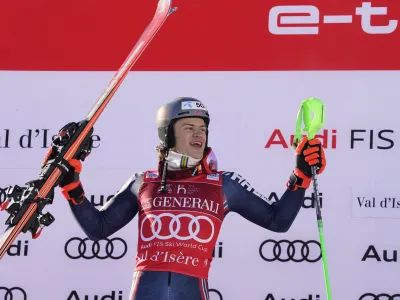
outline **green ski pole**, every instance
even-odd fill
[[[296,130],[294,138],[294,144],[299,143],[302,137],[303,132],[308,133],[308,139],[313,139],[315,136],[323,127],[325,119],[325,107],[321,100],[314,98],[308,98],[302,102],[299,110],[297,116]],[[319,234],[322,257],[323,266],[326,290],[327,296],[327,300],[331,300],[332,298],[329,278],[325,244],[324,238],[322,217],[320,204],[318,200],[318,184],[317,179],[316,168],[314,165],[311,169],[312,171],[312,175],[314,198],[316,205],[316,212]],[[302,133],[302,120],[303,118],[305,127]],[[313,118],[311,117],[313,112]]]

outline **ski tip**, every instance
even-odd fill
[[[8,225],[6,229],[5,229],[3,233],[8,232],[6,231],[12,230],[10,229],[14,226]]]
[[[42,231],[42,228],[40,228],[36,233],[32,234],[32,239],[37,239],[40,235]]]
[[[6,210],[7,207],[10,202],[10,199],[5,200],[2,204],[1,202],[0,208],[0,211],[2,211]]]
[[[178,7],[175,7],[171,8],[168,14],[168,17],[170,15],[177,10],[178,10]]]

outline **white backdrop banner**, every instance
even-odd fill
[[[170,99],[181,96],[196,97],[205,103],[211,114],[210,145],[217,154],[220,170],[237,172],[262,194],[276,201],[285,192],[285,184],[294,166],[294,150],[289,147],[301,101],[309,97],[319,97],[326,104],[326,123],[321,135],[327,159],[327,167],[323,175],[318,178],[332,295],[334,300],[381,300],[398,299],[390,295],[399,294],[399,241],[397,237],[400,214],[400,197],[397,186],[397,172],[399,168],[398,96],[399,71],[340,71],[272,72],[131,72],[127,77],[94,127],[95,149],[84,163],[81,177],[88,199],[99,208],[109,200],[132,174],[157,167],[155,147],[158,143],[155,121],[156,109]],[[137,217],[117,233],[95,244],[86,237],[71,213],[67,203],[57,188],[54,203],[46,208],[55,216],[55,222],[34,241],[29,234],[21,234],[0,264],[0,300],[59,300],[123,300],[128,299],[137,246]],[[217,242],[209,280],[211,300],[249,299],[254,300],[327,300],[315,210],[311,187],[307,192],[303,207],[289,231],[285,233],[270,232],[231,212],[225,219]],[[115,72],[21,72],[0,72],[2,118],[0,122],[0,202],[5,200],[5,187],[19,185],[36,178],[52,137],[69,121],[82,121]],[[4,231],[7,213],[0,211],[0,230]]]

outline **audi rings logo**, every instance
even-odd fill
[[[179,240],[186,240],[193,239],[200,243],[207,243],[212,240],[214,233],[214,223],[206,216],[196,216],[186,213],[176,215],[169,213],[162,213],[158,215],[149,214],[141,221],[140,234],[142,240],[147,242],[157,238],[161,240],[167,240],[171,238],[175,238]],[[151,236],[145,236],[143,229],[146,221],[150,222]],[[200,232],[204,232],[203,228],[210,228],[211,231],[208,237],[203,239],[198,236]],[[169,235],[159,235],[164,225],[169,227]],[[189,232],[185,235],[180,234],[182,224],[185,224],[184,232]],[[166,224],[169,219],[169,225]],[[203,223],[199,221],[204,220]],[[187,220],[191,220],[188,223]],[[185,221],[187,222],[180,222]]]
[[[383,293],[379,294],[365,293],[358,299],[361,300],[400,300],[400,294],[388,295],[390,294]]]
[[[87,238],[82,239],[77,237],[75,237],[68,240],[65,245],[65,254],[71,259],[77,259],[81,258],[86,259],[108,259],[106,258],[115,259],[121,259],[127,252],[127,245],[125,241],[120,238],[104,239],[97,241],[92,241]]]
[[[22,288],[18,287],[8,288],[4,287],[0,287],[0,299],[3,300],[27,300],[27,295],[25,291]]]
[[[319,242],[314,240],[308,241],[297,240],[293,241],[285,240],[277,241],[269,239],[262,242],[259,248],[259,253],[262,259],[268,262],[278,261],[283,262],[293,261],[294,262],[302,262],[304,261],[312,263],[317,262],[322,256]]]
[[[222,294],[217,290],[215,289],[209,289],[209,297],[210,295],[209,299],[212,300],[223,300]]]

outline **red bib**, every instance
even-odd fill
[[[176,272],[196,277],[207,279],[214,248],[224,216],[224,197],[222,189],[222,174],[218,172],[213,174],[203,174],[179,180],[167,179],[168,193],[158,193],[161,182],[158,172],[146,171],[144,175],[138,198],[139,203],[138,224],[138,244],[135,270],[152,270]]]

